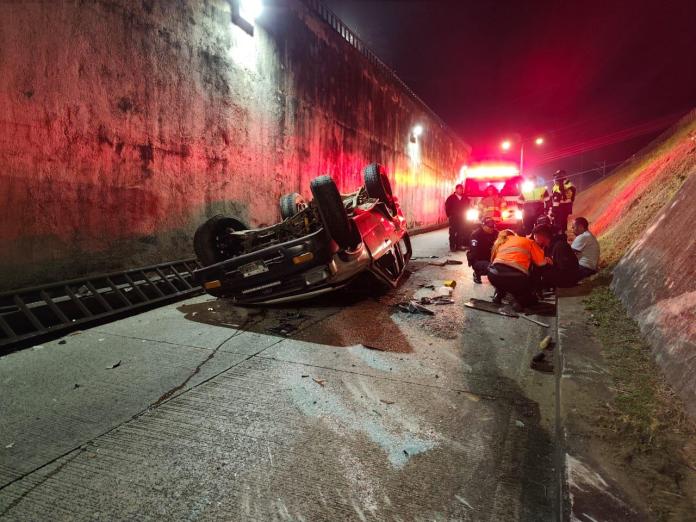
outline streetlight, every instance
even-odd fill
[[[519,170],[520,176],[523,175],[524,161],[524,152],[525,140],[523,140],[519,134],[517,134],[519,145],[520,143],[520,168]],[[508,139],[501,142],[501,148],[505,151],[509,151],[512,145],[512,141]],[[540,136],[534,139],[534,143],[538,146],[544,145],[544,138]]]

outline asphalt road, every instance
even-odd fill
[[[299,306],[265,309],[240,309],[206,295],[72,335],[0,358],[0,520],[467,520],[553,520],[556,512],[554,459],[555,385],[553,376],[535,373],[527,366],[540,339],[555,330],[555,317],[536,317],[552,325],[549,330],[525,321],[468,309],[462,305],[468,297],[491,298],[491,286],[472,284],[470,269],[464,265],[432,266],[427,256],[448,256],[445,230],[415,237],[411,275],[398,290],[381,295],[372,284]],[[399,312],[394,304],[423,290],[420,286],[447,279],[457,280],[452,305],[432,306],[434,317]],[[463,252],[448,257],[466,261]]]

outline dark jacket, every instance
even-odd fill
[[[481,226],[471,234],[470,243],[470,248],[467,254],[470,264],[476,261],[490,261],[492,248],[494,243],[498,236],[498,231],[494,230],[490,233],[485,232]]]
[[[454,192],[445,200],[445,211],[447,216],[450,220],[463,221],[465,217],[464,215],[469,206],[469,199],[462,195],[461,201]]]
[[[546,249],[546,255],[553,260],[553,264],[548,270],[553,273],[553,278],[555,281],[555,286],[572,286],[577,283],[579,275],[579,266],[577,257],[568,243],[565,234],[559,234],[552,239],[551,243]]]

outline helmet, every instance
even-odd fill
[[[558,169],[554,175],[554,180],[563,179],[566,177],[566,171],[561,169]]]

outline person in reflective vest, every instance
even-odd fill
[[[480,201],[478,205],[480,214],[480,219],[491,218],[497,222],[501,221],[502,210],[506,207],[505,199],[500,196],[496,187],[490,184],[486,189],[485,194],[486,194]]]
[[[523,210],[523,234],[530,234],[537,220],[540,216],[544,215],[548,208],[550,203],[550,195],[545,185],[536,186],[532,180],[527,180],[522,183],[521,194],[518,200]]]
[[[522,311],[525,307],[532,306],[537,303],[533,281],[529,274],[532,266],[545,266],[552,262],[545,255],[540,245],[533,240],[523,236],[509,235],[506,239],[494,249],[492,262],[488,270],[488,279],[495,288],[496,292],[493,298],[494,302],[500,304],[508,292],[514,297],[513,308],[518,311]]]
[[[554,225],[558,228],[561,233],[565,234],[567,230],[567,223],[568,217],[572,212],[573,204],[576,193],[576,189],[572,182],[566,179],[566,172],[563,170],[558,170],[554,176],[554,183],[551,196],[551,209]]]

